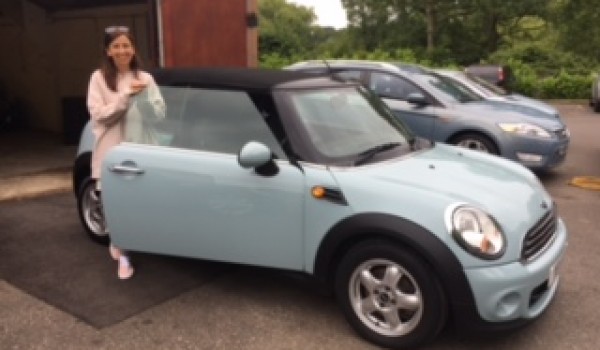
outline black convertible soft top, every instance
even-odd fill
[[[271,90],[283,84],[296,81],[309,79],[313,81],[318,80],[322,82],[317,85],[322,85],[324,81],[330,83],[334,81],[321,75],[320,79],[313,74],[303,72],[283,70],[251,68],[165,68],[150,71],[158,85],[177,86],[185,86],[219,88],[247,90]]]

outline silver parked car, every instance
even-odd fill
[[[517,108],[512,104],[486,100],[449,78],[427,69],[416,66],[383,62],[342,60],[317,60],[296,63],[285,69],[320,74],[332,74],[339,78],[359,81],[380,96],[399,118],[417,135],[431,140],[443,142],[498,155],[518,162],[532,169],[539,170],[548,170],[560,165],[565,159],[569,147],[570,133],[560,117],[531,108]]]
[[[554,107],[542,101],[531,98],[514,92],[510,92],[475,75],[464,71],[435,69],[435,72],[453,79],[462,84],[471,92],[487,100],[504,102],[516,108],[521,108],[528,113],[536,113],[536,109],[537,111],[548,114],[560,119],[559,111]],[[529,111],[526,109],[534,109]]]
[[[567,247],[568,232],[550,195],[532,172],[517,163],[502,158],[413,137],[377,96],[359,83],[278,70],[226,69],[170,69],[153,72],[166,106],[165,118],[157,118],[149,108],[130,108],[125,120],[132,121],[151,137],[132,137],[128,131],[124,142],[109,151],[102,164],[102,204],[96,194],[94,180],[90,178],[90,155],[94,140],[88,124],[82,135],[73,174],[80,218],[88,234],[96,240],[107,242],[103,221],[107,221],[111,238],[118,246],[128,250],[268,267],[303,273],[334,293],[348,322],[365,338],[385,348],[407,348],[434,339],[448,319],[471,332],[483,328],[514,327],[538,318],[554,300],[560,281],[558,268]],[[143,94],[135,96],[132,106],[146,103]]]

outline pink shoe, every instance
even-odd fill
[[[132,277],[134,273],[134,268],[132,267],[130,262],[127,256],[123,255],[119,257],[118,276],[119,279],[124,280],[128,279]]]
[[[122,254],[121,250],[113,245],[114,244],[110,243],[109,248],[109,252],[111,256],[114,260],[119,260]]]

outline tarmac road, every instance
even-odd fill
[[[356,335],[346,323],[333,298],[319,294],[306,282],[284,273],[261,269],[142,255],[136,257],[141,265],[135,278],[127,282],[116,281],[114,266],[104,248],[88,242],[77,222],[74,197],[68,193],[50,195],[39,198],[0,203],[0,349],[151,349],[162,348],[185,349],[376,349]],[[560,105],[564,118],[571,131],[572,141],[567,160],[561,167],[548,174],[540,174],[540,178],[553,196],[570,233],[570,247],[559,269],[561,285],[555,302],[540,319],[525,328],[508,333],[481,336],[459,335],[451,327],[425,349],[597,349],[600,341],[600,318],[596,315],[600,307],[600,256],[598,252],[600,245],[600,193],[567,185],[571,177],[585,175],[600,176],[600,117],[584,105]]]

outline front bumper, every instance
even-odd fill
[[[558,269],[567,246],[567,231],[563,222],[559,219],[557,227],[557,232],[553,243],[540,255],[533,261],[528,263],[516,262],[497,266],[466,269],[465,272],[473,293],[479,317],[486,323],[518,323],[536,318],[546,309],[554,297],[559,284]]]
[[[545,170],[553,168],[565,161],[570,141],[566,128],[564,132],[557,132],[555,138],[547,140],[514,136],[510,137],[503,152],[506,157],[512,159],[533,170]]]

